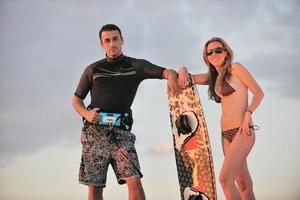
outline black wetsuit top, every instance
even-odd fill
[[[158,79],[162,79],[164,68],[153,64],[145,60],[128,57],[122,54],[118,58],[112,59],[106,58],[96,62],[88,66],[83,73],[75,93],[76,96],[84,100],[90,91],[91,99],[90,108],[100,108],[100,112],[107,112],[120,113],[129,112],[138,88],[139,84],[145,79],[153,78]]]

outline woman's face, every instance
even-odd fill
[[[213,41],[207,45],[206,54],[208,60],[210,64],[211,64],[217,68],[218,69],[220,69],[221,68],[224,61],[227,55],[227,51],[226,50],[223,46],[223,44],[217,41]]]

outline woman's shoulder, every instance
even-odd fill
[[[241,70],[241,68],[245,68],[241,63],[237,62],[233,62],[231,65],[232,70],[234,71]]]
[[[246,69],[247,68],[238,62],[234,62],[233,64],[232,62],[232,66],[231,70],[232,68],[231,72],[234,77],[237,77],[242,80],[243,79],[248,78],[250,74],[250,72]]]
[[[239,74],[244,72],[248,70],[240,63],[238,62],[233,62],[231,65],[231,72],[235,74]]]

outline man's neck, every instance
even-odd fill
[[[106,55],[106,58],[108,62],[114,62],[122,60],[124,57],[124,56],[121,52],[121,54],[115,57],[111,58]]]

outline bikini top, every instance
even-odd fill
[[[228,96],[229,95],[236,91],[226,80],[222,85],[221,88],[221,95],[218,92],[217,88],[215,86],[215,93],[214,100],[218,103],[222,102],[221,101],[221,96]]]
[[[229,82],[225,81],[221,86],[215,86],[215,94],[214,98],[217,103],[220,103],[222,98],[223,97],[228,96],[235,92],[247,92],[247,87],[236,77],[234,77],[232,76]]]

